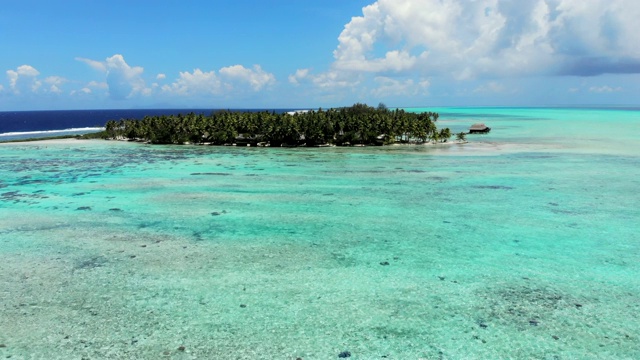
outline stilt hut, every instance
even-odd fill
[[[471,126],[469,132],[470,134],[479,133],[486,133],[490,132],[491,128],[490,128],[483,123],[476,123]]]

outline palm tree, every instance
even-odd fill
[[[444,128],[440,130],[440,132],[439,136],[442,142],[446,142],[451,136],[451,132],[449,128]]]
[[[283,144],[295,145],[305,141],[308,145],[331,143],[342,145],[348,143],[359,143],[363,144],[380,143],[379,136],[384,134],[384,142],[426,140],[430,138],[434,141],[447,140],[451,135],[450,129],[446,128],[439,131],[435,124],[439,114],[428,112],[419,114],[406,112],[402,110],[389,110],[381,106],[374,108],[361,103],[346,108],[312,111],[293,115],[264,112],[233,112],[227,111],[212,113],[209,117],[201,114],[146,116],[142,120],[124,119],[117,121],[110,121],[105,124],[105,137],[116,138],[122,136],[131,139],[142,139],[157,144],[200,143],[206,141],[220,145],[233,142],[239,133],[250,137],[261,136],[261,141],[270,142],[274,147]]]
[[[439,132],[435,131],[437,132],[433,132],[430,137],[431,137],[432,141],[435,143],[439,142],[440,138],[440,136]]]
[[[106,137],[112,139],[116,139],[118,135],[119,125],[116,121],[112,120],[109,120],[105,125],[105,129]]]

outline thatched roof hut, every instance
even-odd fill
[[[470,134],[477,133],[488,133],[491,129],[483,123],[476,123],[471,126],[469,132]]]

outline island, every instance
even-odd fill
[[[277,113],[273,111],[247,112],[222,111],[214,112],[209,116],[193,113],[173,115],[146,116],[142,119],[130,119],[110,120],[105,125],[105,130],[91,136],[107,139],[138,141],[154,144],[197,144],[220,145],[286,147],[311,146],[353,146],[403,144],[446,143],[452,136],[449,128],[438,129],[436,125],[439,115],[433,112],[413,113],[398,109],[390,110],[382,103],[375,107],[357,103],[350,107]],[[466,133],[459,133],[456,140],[464,141]]]

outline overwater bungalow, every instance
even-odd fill
[[[470,134],[477,133],[486,133],[490,132],[491,128],[490,128],[483,123],[476,123],[471,126],[469,132]]]

